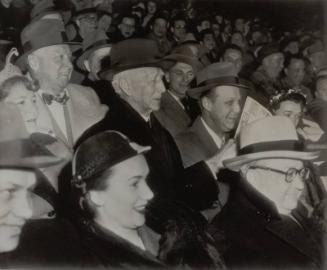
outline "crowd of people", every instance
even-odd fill
[[[192,0],[173,4],[169,1],[143,0],[125,1],[122,9],[112,0],[29,0],[28,5],[24,1],[0,0],[0,268],[34,268],[183,269],[323,269],[327,266],[325,246],[327,219],[326,212],[327,162],[327,60],[322,28],[303,25],[281,29],[258,14],[252,17],[235,15],[217,10],[198,11]]]

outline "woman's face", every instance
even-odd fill
[[[18,108],[26,125],[26,127],[28,131],[32,129],[34,130],[34,128],[38,114],[37,108],[35,102],[35,98],[34,93],[28,90],[22,83],[17,83],[19,84],[14,85],[10,90],[7,97],[3,100],[7,103],[15,104]]]
[[[303,115],[303,108],[301,104],[290,100],[287,100],[280,103],[280,107],[276,110],[275,111],[275,115],[284,116],[288,117],[292,121],[295,126],[296,127],[297,127]]]

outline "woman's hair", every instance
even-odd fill
[[[281,92],[271,97],[270,102],[270,109],[274,111],[279,109],[280,105],[283,101],[292,101],[296,103],[301,105],[303,109],[305,108],[306,104],[306,96],[299,91],[298,90],[290,89],[286,91],[281,91]]]
[[[88,194],[91,190],[95,190],[100,191],[105,190],[108,186],[107,180],[111,175],[114,169],[110,168],[103,171],[99,172],[91,177],[85,179],[81,179],[74,178],[72,181],[73,194],[74,202],[81,212],[84,219],[88,220],[92,220],[95,216],[96,212],[93,203],[89,200]]]
[[[39,88],[39,83],[38,85],[37,81],[31,81],[27,78],[21,75],[17,75],[15,76],[14,76],[5,80],[0,86],[0,101],[6,98],[8,95],[11,89],[15,86],[22,84],[30,91],[36,92]]]

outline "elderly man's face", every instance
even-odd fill
[[[112,169],[112,173],[107,180],[107,186],[105,190],[96,190],[90,191],[100,198],[97,203],[98,209],[95,220],[104,225],[109,225],[108,229],[112,228],[121,229],[136,229],[145,223],[145,219],[144,215],[146,206],[153,197],[153,193],[145,182],[149,172],[149,168],[143,155],[133,157],[115,165]]]
[[[165,87],[162,80],[164,74],[162,70],[158,68],[150,67],[144,67],[125,71],[123,75],[129,83],[130,89],[128,98],[128,102],[141,114],[147,114],[160,109],[161,99],[162,95],[165,91]]]
[[[169,81],[170,90],[179,97],[181,98],[185,96],[185,94],[189,87],[189,85],[194,78],[194,74],[192,66],[185,63],[177,62],[169,71],[167,76],[166,76],[168,83]]]
[[[282,53],[274,53],[264,58],[262,62],[263,67],[267,74],[271,79],[275,79],[279,77],[281,70],[282,72],[284,61],[284,57]]]
[[[32,67],[35,74],[40,83],[41,88],[45,91],[49,90],[56,93],[60,92],[68,85],[71,75],[73,68],[71,61],[71,54],[70,49],[68,45],[54,45],[39,49],[32,54],[35,56]]]
[[[32,214],[30,193],[29,189],[36,183],[36,177],[34,172],[14,169],[0,169],[0,253],[14,250],[17,247],[22,228],[27,219],[31,218]]]
[[[280,214],[288,215],[297,206],[298,200],[304,188],[304,180],[306,180],[303,173],[300,173],[304,166],[302,161],[289,159],[268,159],[264,160],[260,160],[249,166],[246,176],[247,181],[257,189],[261,193],[274,202]],[[287,181],[285,174],[283,174],[289,171],[293,171],[293,177],[292,181]],[[276,170],[280,171],[282,172],[271,171]]]
[[[127,17],[126,16],[118,26],[123,37],[128,38],[132,36],[134,34],[135,30],[135,19],[133,18]]]
[[[226,50],[223,56],[223,61],[232,63],[236,67],[237,73],[240,71],[243,65],[243,58],[242,53],[238,50],[231,48]]]
[[[285,68],[285,73],[287,77],[293,85],[291,86],[300,86],[302,83],[304,79],[305,73],[305,62],[301,59],[297,59],[293,58],[287,68]]]
[[[240,89],[235,86],[217,86],[214,90],[212,98],[207,98],[209,103],[207,109],[209,113],[211,119],[214,123],[216,127],[216,130],[218,130],[222,133],[226,133],[231,131],[235,128],[240,115],[241,108],[240,107],[241,98]]]

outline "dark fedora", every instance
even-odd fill
[[[206,92],[213,88],[213,87],[226,85],[229,86],[235,86],[243,88],[249,88],[245,80],[240,79],[237,75],[237,71],[235,67],[232,63],[226,62],[218,62],[210,65],[200,71],[196,75],[197,87],[191,89],[187,91],[188,95],[194,98],[198,99]]]
[[[0,107],[0,168],[16,168],[20,169],[33,168],[40,168],[55,165],[60,163],[64,160],[55,156],[44,147],[31,139],[26,129],[20,113],[15,105],[8,104],[1,102]]]
[[[69,41],[66,35],[64,24],[60,20],[54,19],[44,19],[32,22],[23,29],[21,35],[21,41],[22,47],[21,49],[23,54],[19,57],[16,63],[20,67],[25,70],[26,59],[29,54],[39,49],[50,46],[57,45],[66,44],[70,45],[75,44],[81,44],[74,42],[69,42]]]
[[[84,64],[84,61],[88,59],[91,54],[95,51],[102,48],[110,48],[112,47],[112,43],[111,43],[106,35],[103,31],[99,32],[100,31],[93,31],[95,32],[89,35],[84,39],[82,44],[83,50],[80,56],[78,56],[76,60],[76,64],[77,68],[83,71],[86,71]]]
[[[186,46],[181,46],[183,47],[178,47],[172,51],[172,53],[168,55],[163,58],[165,60],[171,60],[171,61],[184,63],[189,65],[192,66],[193,70],[195,73],[204,68],[203,64],[196,58],[194,54],[190,48]]]
[[[132,38],[117,43],[112,46],[111,52],[110,67],[103,69],[100,73],[101,78],[104,78],[108,80],[112,80],[113,76],[118,73],[126,70],[144,67],[158,67],[166,70],[173,66],[176,61],[171,59],[163,59],[160,53],[157,45],[154,40],[139,38]]]

